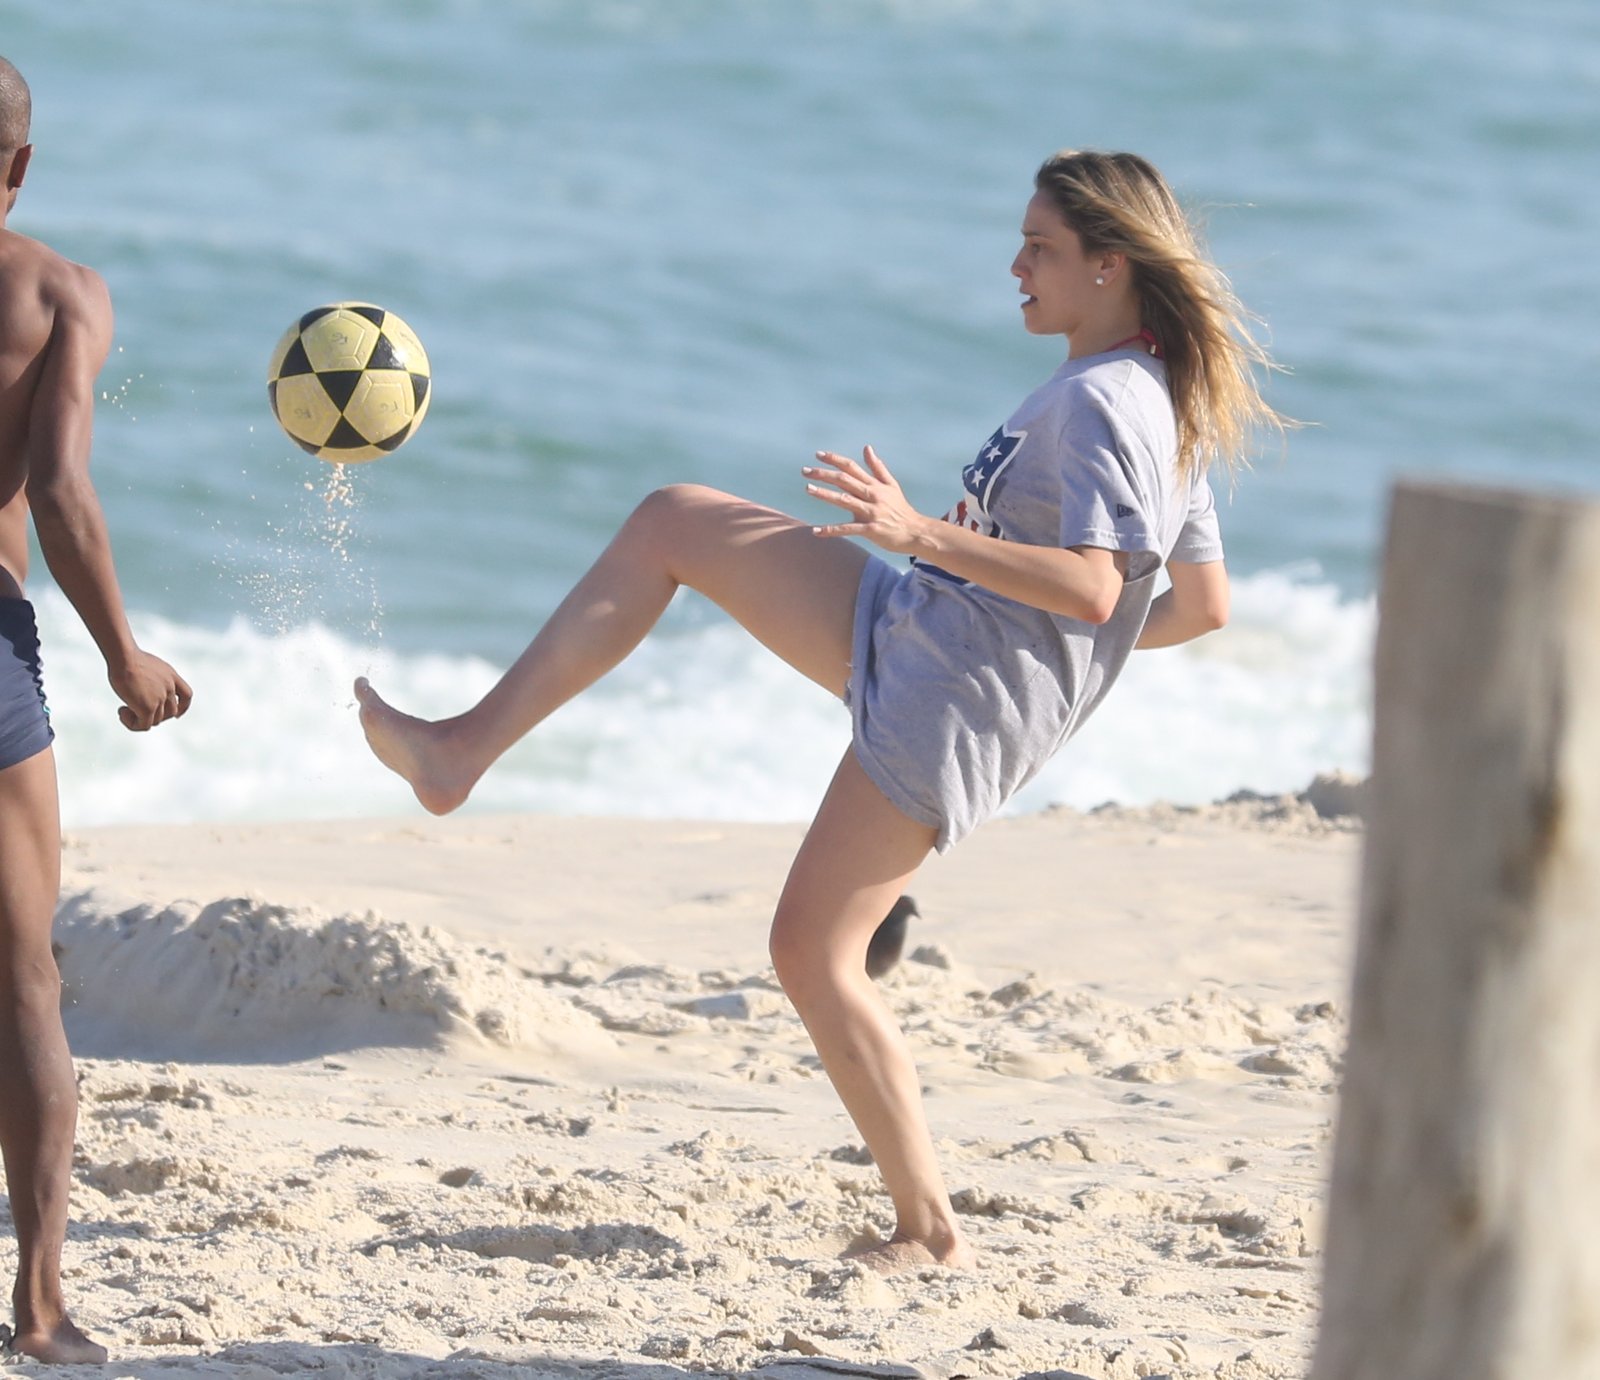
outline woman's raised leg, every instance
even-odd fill
[[[935,842],[935,831],[910,819],[889,802],[861,768],[853,749],[847,751],[793,864],[774,918],[770,947],[777,975],[807,1028],[828,1075],[882,1174],[897,1216],[893,1238],[849,1254],[870,1267],[888,1272],[934,1263],[964,1268],[975,1258],[962,1236],[938,1165],[923,1108],[918,1076],[904,1035],[865,970],[865,955],[874,931]]]
[[[489,765],[533,727],[624,659],[655,624],[680,586],[687,585],[713,600],[772,651],[833,694],[842,694],[848,676],[855,597],[867,554],[851,542],[816,536],[809,525],[774,510],[701,486],[677,485],[656,491],[642,503],[504,676],[477,705],[458,717],[430,722],[400,713],[385,703],[364,679],[355,683],[362,724],[375,755],[409,782],[422,805],[435,814],[460,806]]]

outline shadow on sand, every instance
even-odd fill
[[[685,1369],[671,1364],[612,1360],[575,1360],[509,1350],[499,1355],[468,1348],[439,1359],[358,1343],[249,1342],[228,1346],[214,1352],[143,1359],[115,1356],[104,1367],[50,1366],[7,1358],[7,1373],[50,1380],[80,1380],[91,1375],[97,1380],[272,1380],[292,1376],[323,1377],[327,1380],[690,1380],[886,1380],[960,1380],[968,1372],[893,1364],[856,1363],[822,1357],[781,1357],[752,1370],[734,1372]],[[1042,1372],[1022,1380],[1090,1380],[1064,1371]]]

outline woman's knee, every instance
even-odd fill
[[[695,545],[694,531],[716,507],[737,502],[732,496],[706,486],[692,483],[674,483],[654,490],[638,504],[624,526],[624,533],[636,541],[641,542],[664,564],[672,566]]]
[[[797,972],[802,959],[800,948],[789,926],[783,923],[781,911],[770,926],[768,940],[768,955],[779,983],[787,990],[790,984],[790,974]]]
[[[628,521],[653,529],[669,528],[700,518],[710,509],[720,505],[739,502],[733,496],[704,485],[692,483],[673,483],[653,490],[637,506]]]
[[[799,916],[780,907],[771,927],[768,945],[769,956],[780,985],[797,1007],[803,1006],[808,997],[822,987],[835,985],[835,973],[842,967],[840,956],[818,937],[817,927]]]

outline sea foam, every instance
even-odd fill
[[[500,668],[482,657],[404,652],[316,621],[265,630],[240,617],[219,631],[136,615],[139,639],[181,668],[197,695],[185,719],[140,736],[121,729],[97,653],[61,598],[48,590],[41,601],[47,688],[53,708],[67,827],[125,823],[394,816],[418,809],[406,786],[372,759],[359,730],[350,682],[366,674],[398,708],[431,717],[460,712],[492,686]],[[1014,811],[1152,802],[1207,803],[1244,788],[1271,794],[1299,789],[1320,771],[1366,772],[1372,602],[1343,599],[1311,569],[1257,574],[1235,581],[1233,620],[1224,631],[1184,647],[1137,654],[1094,719],[1013,803]],[[671,618],[627,662],[513,748],[481,782],[467,810],[742,820],[798,820],[810,817],[848,741],[848,716],[831,697],[776,660],[724,618]]]

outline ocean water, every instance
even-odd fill
[[[10,224],[103,271],[119,308],[93,462],[136,631],[197,688],[184,722],[140,738],[121,731],[97,656],[40,564],[35,571],[67,824],[394,814],[416,809],[404,787],[365,756],[347,686],[367,673],[401,706],[432,715],[465,707],[516,653],[641,495],[665,481],[700,480],[807,513],[797,469],[815,449],[876,446],[923,509],[943,512],[972,451],[1062,354],[1022,331],[1009,266],[1034,167],[1057,146],[1136,148],[1159,163],[1191,209],[1287,371],[1268,383],[1275,405],[1310,424],[1244,474],[1223,511],[1237,606],[1228,630],[1186,648],[1139,656],[1105,707],[1015,808],[1300,789],[1316,771],[1366,769],[1368,657],[1386,494],[1397,475],[1427,474],[1583,493],[1600,488],[1598,192],[1587,167],[1600,140],[1600,12],[1587,0],[1510,3],[1216,0],[1106,9],[1054,0],[373,0],[126,4],[0,5],[0,46],[34,85],[36,161]],[[682,597],[637,657],[507,756],[468,808],[779,819],[807,817],[849,736],[844,712],[696,599]],[[355,296],[398,310],[427,343],[436,380],[430,417],[401,452],[348,473],[348,495],[276,430],[264,396],[266,358],[283,328],[309,306]]]

